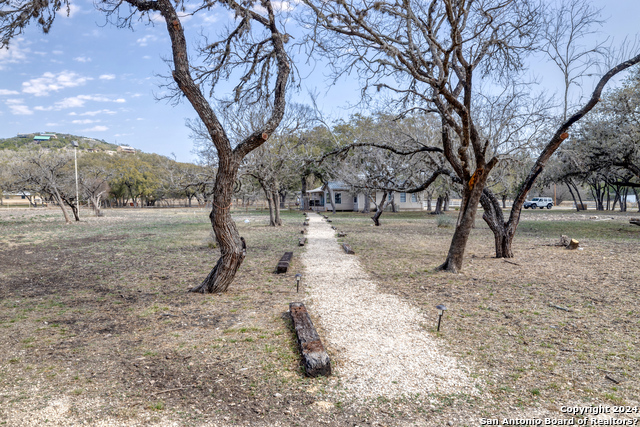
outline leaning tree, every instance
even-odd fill
[[[527,147],[542,119],[531,102],[514,109],[514,103],[522,99],[521,93],[525,93],[526,63],[531,54],[542,47],[548,22],[545,3],[539,0],[488,0],[472,1],[438,0],[377,1],[347,0],[332,2],[321,0],[303,0],[312,12],[303,18],[313,30],[310,38],[315,47],[334,60],[336,77],[352,72],[358,73],[363,83],[363,93],[368,94],[367,89],[385,89],[394,96],[399,106],[412,110],[435,111],[441,116],[443,153],[462,186],[462,200],[456,227],[446,260],[438,269],[455,272],[461,269],[465,249],[480,200],[498,201],[485,188],[487,179],[504,156],[518,147]],[[592,108],[605,84],[612,76],[637,62],[635,58],[612,68],[599,83],[592,97],[584,107],[564,121],[549,138],[521,188],[509,221],[505,222],[498,204],[485,203],[485,209],[494,208],[488,221],[496,235],[497,256],[512,256],[511,245],[523,200],[550,156],[566,137],[568,129]],[[486,92],[496,96],[483,102],[487,108],[500,112],[500,118],[490,117],[482,123],[483,96]],[[487,127],[487,123],[496,123],[493,129]],[[565,87],[569,87],[573,81],[567,81]]]
[[[278,20],[272,0],[262,0],[258,6],[254,1],[238,3],[234,0],[206,1],[190,6],[186,0],[103,0],[97,2],[97,8],[119,27],[130,27],[133,21],[139,19],[151,21],[153,15],[160,15],[164,20],[171,43],[172,54],[170,62],[173,94],[177,98],[184,96],[193,107],[206,129],[217,152],[218,168],[213,191],[210,218],[216,238],[220,245],[221,255],[213,269],[201,284],[192,288],[193,292],[224,292],[231,283],[246,254],[246,247],[231,217],[230,211],[234,184],[240,163],[249,153],[263,144],[276,129],[284,115],[286,86],[291,72],[290,61],[284,46],[289,36],[281,30],[282,21]],[[264,125],[233,146],[211,102],[217,82],[237,77],[239,81],[234,90],[234,102],[261,103],[269,113]],[[4,48],[32,22],[41,27],[45,34],[51,28],[58,12],[69,9],[69,0],[46,1],[32,0],[17,0],[0,2],[0,48]],[[232,27],[217,41],[206,40],[199,49],[200,62],[190,62],[184,28],[187,19],[181,19],[180,13],[194,5],[195,13],[205,12],[220,4],[235,15]]]

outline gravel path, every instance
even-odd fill
[[[442,354],[438,349],[439,341],[423,329],[421,325],[431,325],[435,319],[426,319],[417,308],[395,296],[380,292],[375,282],[369,279],[354,255],[346,255],[336,241],[335,233],[319,215],[311,213],[307,248],[302,258],[306,269],[306,285],[311,300],[310,309],[320,320],[320,325],[324,331],[323,339],[334,352],[332,356],[335,362],[336,372],[344,386],[360,398],[384,396],[389,398],[417,394],[424,396],[428,393],[450,394],[455,393],[474,393],[473,383],[459,367],[457,360]]]

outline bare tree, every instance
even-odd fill
[[[217,152],[218,164],[210,217],[213,229],[220,246],[221,256],[213,269],[200,285],[193,287],[192,292],[224,292],[231,283],[246,254],[245,245],[231,217],[230,210],[234,185],[240,164],[246,155],[263,144],[275,130],[283,117],[285,108],[285,91],[291,68],[285,45],[289,36],[283,33],[271,0],[262,0],[260,12],[252,3],[238,3],[234,0],[200,3],[193,14],[220,4],[235,14],[234,26],[218,41],[206,40],[200,51],[202,55],[199,64],[190,63],[184,29],[184,22],[178,13],[185,8],[185,2],[174,3],[169,0],[104,0],[97,7],[119,26],[128,27],[134,19],[150,19],[151,13],[157,13],[164,19],[167,32],[171,41],[172,53],[170,62],[174,99],[184,96],[193,107],[206,129]],[[207,96],[213,95],[217,82],[237,76],[241,72],[240,79],[234,90],[234,102],[261,103],[269,112],[263,126],[233,146]],[[16,2],[2,2],[0,12],[0,47],[5,47],[32,19],[47,33],[58,11],[69,6],[68,0],[45,2],[34,0],[20,0]],[[212,88],[208,93],[203,90],[206,83]]]

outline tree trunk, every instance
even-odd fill
[[[266,188],[263,188],[265,195],[266,200],[268,204],[269,213],[270,219],[270,226],[276,226],[275,210],[276,206],[275,207],[276,202],[273,198],[273,192]]]
[[[636,188],[632,188],[633,191],[636,198],[636,202],[638,210],[639,213],[640,211],[640,199],[638,199],[638,190],[637,192]]]
[[[334,193],[330,186],[327,183],[326,187],[327,186],[329,197],[330,204],[332,209],[332,213],[335,214],[336,212],[335,201],[334,197]],[[326,203],[325,201],[325,205],[326,207]]]
[[[391,201],[390,201],[392,212],[395,213],[397,212],[397,207],[395,201],[395,197],[393,193],[391,193]]]
[[[277,226],[282,226],[282,223],[280,215],[280,209],[281,205],[278,202],[279,197],[279,193],[277,191],[273,191],[272,196],[272,197],[274,201],[274,225]]]
[[[434,215],[438,215],[443,214],[442,208],[444,199],[442,196],[438,196],[436,201],[436,205],[435,210],[433,213]]]
[[[307,194],[307,179],[305,175],[301,176],[301,207],[303,211],[308,211],[310,207],[309,206],[309,198]]]
[[[513,238],[510,227],[505,224],[503,213],[498,200],[490,190],[485,189],[480,200],[484,210],[483,218],[493,232],[494,236],[495,252],[497,258],[513,258],[512,244]]]
[[[446,195],[445,193],[444,200],[443,211],[446,212],[449,210],[450,197],[448,193]]]
[[[475,179],[475,183],[465,183],[463,191],[462,199],[456,227],[445,262],[436,269],[440,271],[446,271],[456,273],[461,270],[465,249],[471,230],[474,226],[476,211],[486,182],[486,178],[490,171],[489,167],[487,170],[481,173],[477,173],[483,169],[478,169],[474,175]]]
[[[56,201],[62,210],[65,220],[67,224],[71,222],[70,218],[65,208],[64,207],[64,203],[57,189],[54,186],[53,191],[54,189],[53,195]]]
[[[508,195],[504,194],[502,196],[502,208],[505,209],[506,209],[506,204],[507,196]]]
[[[226,162],[220,162],[213,193],[212,209],[209,216],[216,239],[219,245],[221,254],[215,266],[201,284],[191,289],[190,292],[209,293],[224,293],[232,282],[246,255],[246,242],[239,234],[236,226],[231,217],[230,211],[233,189],[239,165],[226,158]]]
[[[379,219],[382,214],[388,205],[390,201],[388,195],[390,194],[386,191],[383,192],[382,200],[378,204],[377,202],[377,207],[376,212],[372,218],[373,221],[375,226],[380,226],[380,224]]]

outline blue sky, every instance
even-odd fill
[[[25,34],[14,40],[9,50],[0,50],[0,138],[14,136],[18,133],[49,131],[82,135],[165,155],[175,154],[179,161],[190,161],[194,158],[185,119],[195,117],[193,110],[185,103],[175,106],[154,98],[164,92],[160,86],[165,80],[157,75],[166,75],[169,69],[162,59],[170,55],[169,41],[163,22],[157,21],[156,26],[135,25],[134,30],[116,28],[108,24],[90,1],[73,2],[70,17],[60,16],[49,33],[45,35],[34,26],[27,28]],[[304,86],[320,93],[319,104],[328,117],[346,116],[351,112],[345,107],[358,101],[358,82],[344,80],[327,91],[325,75],[329,72],[317,65],[304,81]],[[603,16],[610,19],[602,30],[620,42],[626,34],[632,38],[639,32],[640,0],[597,0],[595,4],[604,7]],[[186,18],[184,22],[193,43],[200,28],[213,34],[229,18],[229,14],[220,8],[204,14]],[[552,90],[555,82],[547,65],[542,64],[534,71],[547,79]],[[306,93],[304,89],[298,96],[298,101],[305,102]]]

